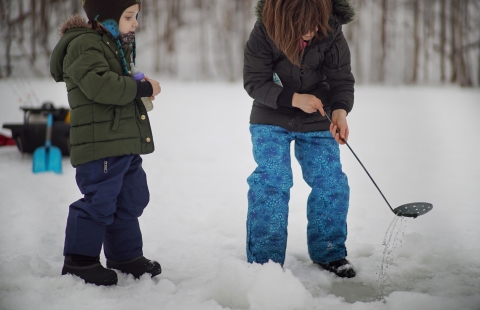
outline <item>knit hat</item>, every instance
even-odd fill
[[[141,4],[139,0],[82,0],[82,4],[87,17],[91,21],[95,21],[101,24],[113,37],[118,47],[123,69],[125,75],[129,75],[129,73],[124,53],[122,49],[122,45],[119,38],[121,34],[119,30],[119,24],[121,16],[126,9],[136,4]],[[133,40],[133,63],[135,63],[136,51],[136,42]]]
[[[98,22],[111,33],[114,38],[118,38],[120,34],[119,29],[119,22],[122,15],[125,10],[131,6],[138,4],[140,5],[140,0],[82,0],[83,7],[88,19],[92,22],[94,20]]]

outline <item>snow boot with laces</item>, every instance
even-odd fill
[[[339,260],[324,264],[322,263],[316,263],[326,270],[332,272],[338,276],[344,278],[351,278],[355,277],[356,274],[352,266],[347,259],[344,258]]]
[[[116,262],[107,259],[107,267],[109,268],[118,270],[124,273],[133,275],[137,280],[141,276],[146,273],[150,274],[151,278],[161,273],[161,266],[157,261],[149,260],[143,256],[139,256],[131,260],[126,261]]]
[[[101,265],[99,257],[92,257],[81,255],[77,255],[66,255],[64,260],[64,264],[62,270],[62,275],[71,274],[79,277],[87,283],[94,284],[100,286],[104,286],[117,285],[118,279],[116,272],[105,268]]]

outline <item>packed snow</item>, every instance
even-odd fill
[[[480,155],[480,90],[454,87],[357,86],[355,107],[348,118],[351,132],[349,142],[393,207],[410,202],[430,202],[434,206],[432,211],[415,219],[405,218],[394,221],[395,216],[347,147],[341,146],[343,167],[349,178],[351,197],[348,219],[348,259],[356,267],[357,275],[354,279],[341,279],[313,264],[308,257],[306,243],[306,201],[309,189],[302,179],[298,163],[293,161],[294,179],[290,208],[288,247],[284,268],[274,263],[259,265],[246,263],[245,238],[247,178],[256,166],[252,158],[248,123],[251,101],[240,82],[230,84],[216,82],[186,83],[161,79],[162,92],[154,102],[155,108],[150,114],[156,148],[154,153],[143,157],[152,198],[140,220],[144,241],[144,253],[147,258],[158,260],[163,268],[162,274],[153,279],[146,275],[137,280],[121,273],[116,287],[97,287],[72,276],[61,276],[64,233],[69,204],[81,197],[68,158],[63,158],[63,174],[46,173],[32,174],[32,155],[21,154],[15,146],[0,147],[0,310],[32,309],[120,309],[216,310],[222,309],[280,310],[295,309],[375,310],[386,309],[480,310],[480,166],[478,162]],[[23,119],[22,105],[38,106],[45,101],[53,101],[56,106],[67,106],[65,86],[50,79],[12,79],[0,81],[0,123],[21,123]],[[0,133],[10,136],[10,130],[2,129]]]

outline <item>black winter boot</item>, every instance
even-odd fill
[[[107,260],[107,268],[116,269],[124,273],[133,275],[137,279],[141,276],[146,273],[150,274],[152,278],[153,277],[161,273],[161,268],[160,264],[156,261],[146,259],[144,256],[140,256],[131,260],[118,262],[114,262],[110,260]]]
[[[99,257],[92,257],[80,255],[65,255],[64,265],[62,269],[62,275],[71,274],[79,277],[87,283],[94,284],[100,286],[105,286],[116,285],[118,281],[117,275],[115,271],[104,268],[100,263]]]
[[[344,278],[350,278],[355,277],[356,274],[352,266],[347,259],[343,258],[343,259],[338,260],[325,264],[320,263],[316,263],[326,270],[334,273],[338,276]]]

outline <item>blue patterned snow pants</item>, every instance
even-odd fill
[[[284,265],[287,240],[288,205],[290,197],[290,189],[293,185],[290,152],[290,144],[295,139],[295,155],[302,169],[303,177],[306,182],[312,189],[307,201],[307,217],[308,221],[307,232],[308,251],[313,262],[326,263],[343,258],[347,255],[345,244],[347,233],[346,219],[348,210],[349,198],[349,188],[346,175],[342,172],[339,147],[329,131],[303,132],[291,132],[278,126],[253,124],[249,126],[252,137],[254,159],[258,166],[248,179],[249,188],[248,196],[247,233],[247,258],[249,262],[265,263],[270,260]]]

